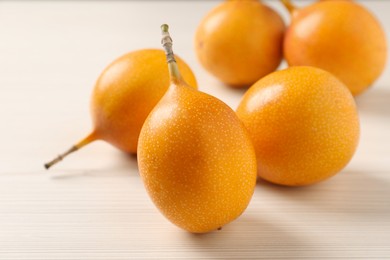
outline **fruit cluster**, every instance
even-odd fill
[[[196,52],[202,65],[223,82],[234,87],[251,86],[242,98],[236,112],[217,98],[198,91],[196,80],[191,70],[172,50],[172,42],[167,25],[161,26],[163,50],[142,50],[129,53],[116,60],[103,71],[95,86],[91,106],[94,128],[90,135],[44,166],[48,169],[67,155],[96,140],[105,140],[125,152],[138,154],[138,163],[141,177],[150,196],[157,207],[174,224],[191,232],[201,233],[214,230],[230,222],[242,214],[248,205],[254,191],[257,176],[277,184],[291,186],[309,185],[327,179],[342,170],[353,156],[359,141],[359,120],[353,96],[362,92],[382,73],[386,58],[386,42],[384,33],[376,19],[363,6],[347,0],[320,1],[300,10],[287,0],[281,0],[293,16],[291,24],[286,31],[283,21],[275,11],[257,0],[231,0],[221,4],[209,13],[200,24],[195,37]],[[290,67],[274,73],[284,56]]]

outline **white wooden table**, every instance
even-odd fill
[[[149,199],[138,175],[136,158],[125,155],[103,142],[94,143],[71,156],[48,172],[43,169],[43,163],[70,146],[90,130],[89,99],[95,81],[104,67],[117,57],[132,50],[150,47],[160,48],[160,23],[170,23],[175,51],[188,62],[195,72],[202,90],[217,96],[235,108],[243,92],[226,88],[201,68],[193,51],[193,35],[200,18],[219,1],[80,1],[0,1],[0,242],[0,259],[110,259],[274,259],[278,258],[299,259],[345,258],[352,259],[390,259],[390,65],[372,89],[357,99],[361,120],[362,135],[359,148],[353,160],[340,174],[326,182],[306,188],[286,188],[260,182],[248,209],[239,219],[219,231],[204,235],[190,234],[172,225],[156,209]],[[390,1],[365,1],[366,5],[378,16],[390,37]],[[277,1],[268,2],[287,17],[287,13]]]

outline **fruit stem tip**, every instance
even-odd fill
[[[171,82],[177,83],[183,81],[178,67],[175,58],[172,47],[173,45],[173,41],[169,33],[169,27],[167,24],[163,24],[162,26],[161,24],[161,30],[162,36],[161,43],[165,51],[167,61],[171,80]]]
[[[164,33],[168,33],[169,27],[167,24],[163,24],[162,26],[161,24],[161,29],[163,33],[166,32]]]
[[[57,163],[61,161],[67,156],[72,153],[78,150],[84,146],[98,139],[95,132],[92,132],[87,136],[76,144],[71,147],[66,151],[63,153],[59,155],[51,161],[47,163],[44,164],[45,169],[49,170],[48,169]]]
[[[166,24],[162,24],[161,27],[162,36],[161,43],[162,44],[166,54],[167,60],[168,63],[173,62],[175,62],[175,60],[172,48],[173,42],[171,36],[170,38],[169,30],[169,26]]]
[[[71,148],[64,153],[59,155],[51,161],[47,163],[44,164],[45,169],[47,169],[47,170],[52,166],[60,161],[62,161],[64,157],[65,157],[71,153],[72,153],[78,150],[80,148],[76,146],[72,146]]]

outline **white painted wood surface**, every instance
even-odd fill
[[[226,88],[201,68],[193,53],[193,33],[202,16],[219,1],[187,1],[4,1],[0,2],[0,237],[0,259],[186,259],[378,259],[390,259],[390,72],[389,67],[371,90],[357,99],[361,119],[362,135],[358,151],[348,167],[337,176],[326,182],[306,188],[286,188],[259,182],[249,208],[239,219],[219,231],[204,235],[189,234],[172,225],[155,208],[145,192],[139,177],[135,158],[125,155],[103,142],[94,143],[71,156],[48,172],[43,169],[43,163],[71,145],[90,131],[88,104],[94,83],[100,73],[112,60],[126,52],[147,47],[160,48],[160,24],[169,22],[175,42],[175,51],[188,62],[195,72],[202,90],[217,96],[235,108],[243,92]],[[390,36],[390,1],[364,1],[366,5],[377,15]],[[287,14],[277,1],[267,2],[278,9],[287,18]]]

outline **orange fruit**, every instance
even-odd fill
[[[232,86],[239,87],[249,86],[265,75],[275,70],[279,65],[282,59],[282,51],[283,37],[285,26],[282,19],[274,10],[267,6],[256,0],[248,1],[240,1],[235,0],[224,2],[209,12],[199,25],[196,32],[195,39],[195,47],[196,53],[200,62],[204,68],[223,82]]]
[[[347,85],[353,95],[358,95],[367,89],[382,74],[386,62],[387,52],[387,46],[385,33],[378,20],[364,7],[353,1],[320,1],[301,9],[292,9],[292,21],[286,32],[284,43],[284,54],[287,61],[290,66],[298,66],[302,65],[313,66],[323,69],[332,73]]]
[[[138,146],[138,165],[143,182],[153,202],[162,213],[166,217],[174,224],[190,232],[199,233],[209,232],[225,225],[240,216],[246,208],[253,194],[256,182],[256,157],[249,135],[233,110],[221,101],[214,97],[196,90],[188,86],[181,76],[176,62],[170,60],[169,64],[171,75],[172,83],[165,95],[149,115],[142,128]]]
[[[170,84],[168,70],[165,59],[165,55],[162,50],[152,49],[146,49],[129,53],[117,59],[103,71],[96,84],[92,95],[91,106],[91,113],[97,135],[102,139],[122,150],[129,153],[136,153],[139,134],[143,124],[148,115],[154,107],[166,92]],[[176,56],[178,66],[182,69],[184,78],[188,81],[190,86],[197,87],[196,79],[190,68],[181,58]]]
[[[351,159],[356,149],[359,138],[359,121],[354,100],[346,86],[334,76],[323,70],[311,67],[292,67],[285,70],[274,72],[255,83],[244,96],[237,110],[237,114],[248,130],[255,147],[258,165],[258,173],[261,178],[277,184],[295,186],[312,184],[328,178],[339,172]]]
[[[69,154],[96,140],[103,140],[128,153],[136,153],[139,134],[146,117],[168,89],[170,82],[164,54],[163,50],[151,49],[144,49],[125,54],[114,61],[103,71],[97,81],[92,94],[91,103],[91,115],[93,122],[93,130],[89,135],[74,145],[64,153],[45,165],[48,168],[60,161]],[[176,56],[178,65],[183,72],[183,76],[192,87],[196,88],[197,85],[195,77],[188,65],[180,58]]]

